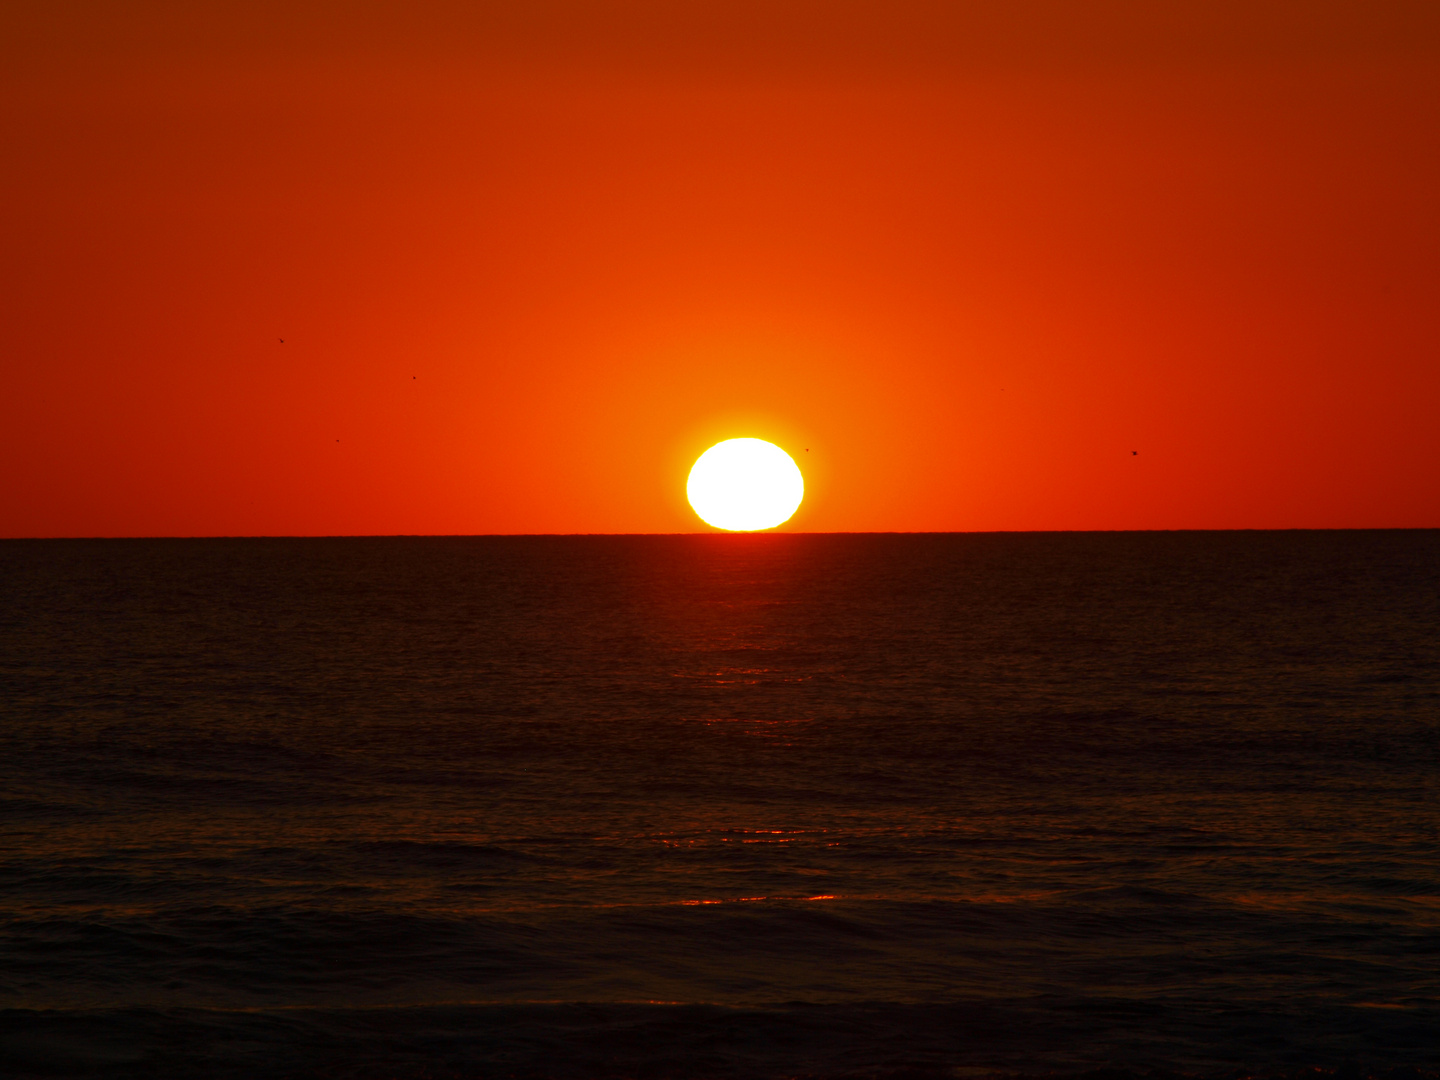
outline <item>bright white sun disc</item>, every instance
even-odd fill
[[[702,454],[691,469],[687,484],[687,496],[694,510],[709,525],[731,531],[748,531],[768,529],[782,524],[792,516],[803,500],[804,482],[798,466],[786,452],[774,444],[754,438],[737,438],[718,443]]]

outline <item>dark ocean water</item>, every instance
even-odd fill
[[[1172,1070],[1209,1076],[1294,1073],[1307,1067],[1413,1076],[1440,1062],[1440,532],[604,537],[0,542],[0,1072],[6,1075],[740,1077]]]

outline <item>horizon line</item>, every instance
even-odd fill
[[[544,532],[522,533],[404,533],[146,534],[15,536],[0,536],[1,542],[193,540],[335,540],[414,539],[671,538],[786,536],[958,536],[1079,535],[1206,533],[1256,533],[1437,532],[1440,526],[1287,526],[1283,527],[1205,527],[1106,529],[1032,529],[812,531],[786,530],[663,532]]]

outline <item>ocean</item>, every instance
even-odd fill
[[[1440,531],[1281,532],[0,541],[0,1073],[12,1077],[964,1077],[1059,1074],[1430,1076],[1440,1064]]]

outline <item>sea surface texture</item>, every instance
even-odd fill
[[[791,535],[0,542],[0,1075],[132,1077],[745,1077],[1076,1073],[1103,1067],[1214,1076],[1293,1074],[1308,1067],[1412,1077],[1440,1065],[1440,532],[970,535]]]

